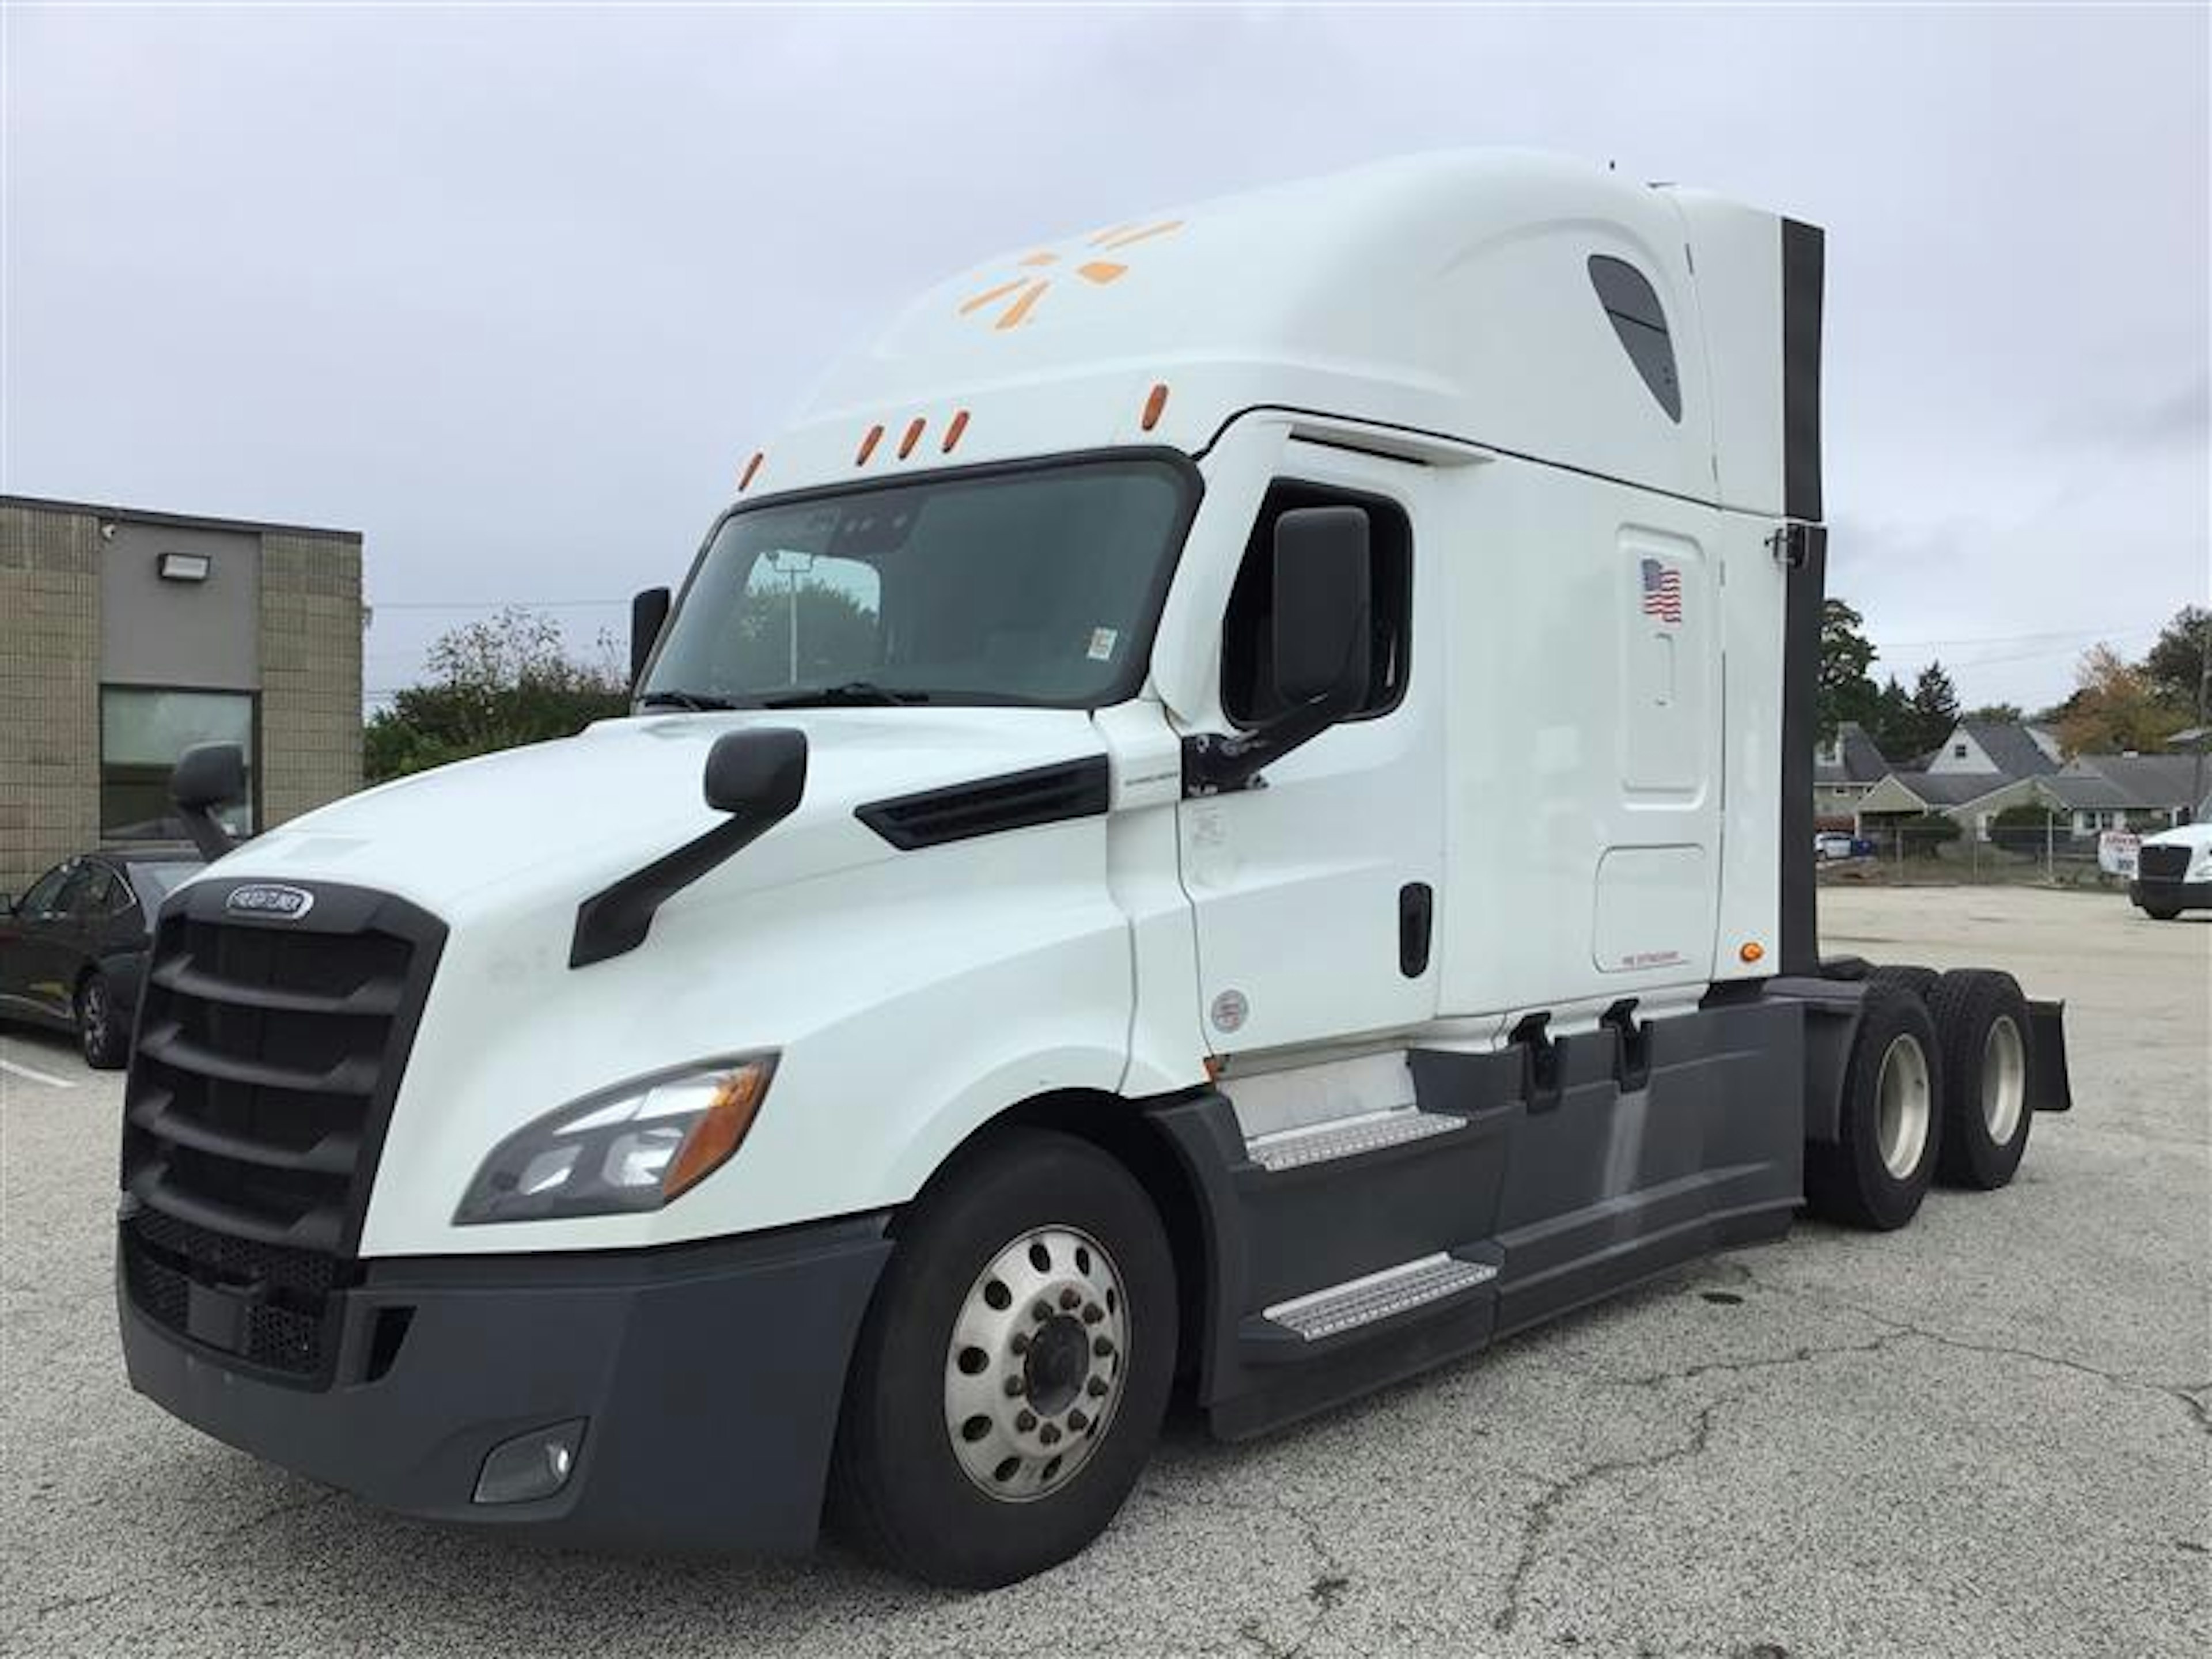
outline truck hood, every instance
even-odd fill
[[[575,737],[455,763],[361,793],[263,834],[214,865],[201,879],[255,878],[341,882],[394,893],[453,922],[477,911],[554,897],[580,898],[723,821],[702,799],[703,764],[716,738],[746,726],[799,728],[809,738],[807,778],[801,805],[716,877],[747,888],[802,879],[896,855],[854,814],[869,802],[1104,752],[1084,710],[873,708],[653,715],[600,722]]]

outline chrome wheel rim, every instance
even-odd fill
[[[105,1048],[108,1017],[106,993],[95,981],[86,987],[82,997],[80,1015],[83,1050],[88,1057],[94,1055]]]
[[[2025,1113],[2026,1047],[2017,1024],[2008,1014],[1995,1019],[1986,1035],[1981,1073],[1981,1109],[1990,1138],[2001,1146],[2009,1143]]]
[[[1929,1066],[1918,1040],[1908,1034],[1893,1038],[1885,1051],[1877,1076],[1876,1115],[1878,1152],[1890,1176],[1900,1179],[1910,1176],[1921,1161],[1928,1142],[1931,1108]]]
[[[955,1458],[973,1485],[1000,1502],[1029,1502],[1065,1487],[1101,1444],[1118,1405],[1128,1363],[1127,1294],[1113,1260],[1094,1238],[1077,1229],[1056,1225],[1025,1231],[1002,1248],[977,1276],[960,1305],[945,1361],[945,1422]]]

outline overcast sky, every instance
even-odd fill
[[[748,454],[833,357],[924,284],[1011,244],[1138,216],[1155,207],[1419,148],[1508,143],[1613,160],[1631,175],[1697,183],[1828,228],[1827,486],[1836,592],[1858,605],[1899,672],[1941,653],[1968,700],[2055,701],[2094,638],[2138,653],[2167,615],[2208,592],[2208,25],[2203,9],[2028,10],[1136,10],[331,8],[101,9],[6,8],[3,489],[15,493],[358,528],[367,534],[371,692],[408,683],[433,635],[497,600],[617,602],[559,613],[578,636],[624,625],[623,595],[678,576]]]

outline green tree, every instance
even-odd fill
[[[742,597],[734,625],[741,644],[738,660],[750,671],[766,670],[762,683],[812,684],[848,679],[870,672],[878,664],[878,614],[843,587],[807,578],[793,587],[747,587]]]
[[[2003,724],[2018,724],[2025,720],[2026,717],[2021,705],[2008,702],[1999,702],[1981,705],[1965,710],[1960,717],[1963,720]]]
[[[1912,737],[1911,751],[1917,754],[1931,750],[1945,740],[1960,717],[1955,686],[1938,659],[1922,670],[1915,680],[1909,699],[1909,720]]]
[[[1893,674],[1888,677],[1875,696],[1872,720],[1863,723],[1885,757],[1896,766],[1906,765],[1921,753],[1925,746],[1917,743],[1917,730],[1909,695]]]
[[[1824,600],[1821,634],[1821,655],[1818,695],[1819,739],[1831,741],[1844,721],[1854,721],[1870,729],[1877,715],[1879,694],[1869,672],[1876,651],[1863,633],[1863,617],[1856,610],[1840,599],[1829,598]]]
[[[2212,611],[2197,605],[2184,605],[2170,620],[2143,659],[2139,672],[2154,696],[2177,712],[2188,716],[2191,724],[2203,724],[2212,713]]]
[[[549,617],[511,606],[486,619],[449,630],[428,652],[428,682],[398,691],[391,707],[372,715],[365,731],[364,771],[369,782],[378,782],[469,757],[573,734],[594,720],[622,714],[628,708],[628,689],[609,641],[602,637],[595,662],[570,656],[559,629]]]

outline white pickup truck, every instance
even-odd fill
[[[2060,1013],[1996,973],[1898,974],[1818,957],[1810,814],[1824,547],[1819,444],[1822,234],[1774,214],[1553,158],[1479,153],[1419,157],[1025,244],[921,295],[748,461],[677,599],[640,596],[635,713],[579,735],[374,788],[228,850],[210,813],[239,781],[234,751],[188,755],[174,792],[220,859],[161,913],[128,1085],[118,1257],[123,1349],[134,1386],[210,1434],[395,1509],[583,1545],[803,1551],[829,1509],[860,1545],[930,1581],[993,1585],[1053,1565],[1109,1524],[1178,1389],[1231,1437],[1297,1419],[1722,1249],[1781,1237],[1802,1206],[1876,1228],[1905,1224],[1936,1176],[1984,1188],[2010,1179],[2037,1112],[2069,1104]]]

